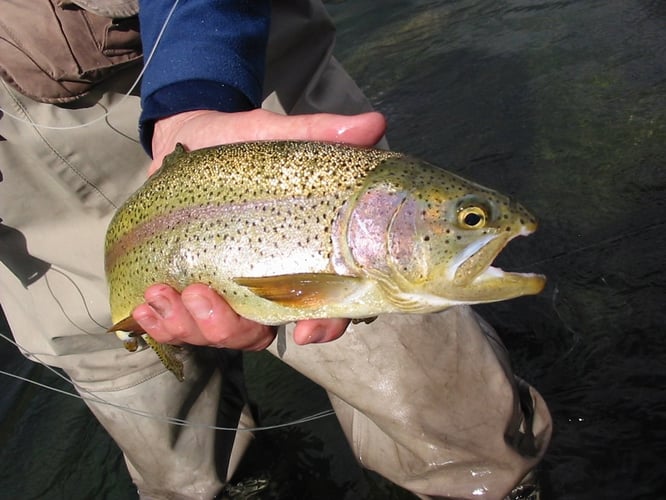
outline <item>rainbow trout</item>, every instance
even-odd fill
[[[179,290],[194,282],[209,284],[241,315],[264,324],[275,325],[308,318],[366,318],[390,312],[419,313],[439,311],[453,305],[492,302],[540,292],[546,280],[540,275],[505,272],[490,265],[511,238],[532,233],[537,225],[533,215],[507,197],[424,162],[393,152],[326,143],[278,141],[230,144],[188,152],[180,145],[165,159],[162,166],[116,213],[107,231],[105,261],[114,331],[133,349],[141,332],[131,317],[132,310],[143,301],[143,291],[154,283],[165,283]],[[168,348],[143,335],[170,369],[181,379],[183,370]]]

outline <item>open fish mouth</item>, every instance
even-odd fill
[[[452,281],[456,288],[465,289],[470,296],[466,297],[480,302],[502,300],[523,295],[539,294],[545,286],[546,278],[542,275],[534,273],[527,273],[507,272],[500,268],[491,265],[496,258],[510,241],[518,236],[526,236],[534,232],[524,227],[521,232],[512,234],[488,235],[468,247],[452,266],[453,276]]]

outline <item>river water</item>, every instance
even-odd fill
[[[594,1],[483,1],[350,0],[327,4],[338,26],[338,57],[388,121],[391,148],[415,155],[517,198],[541,219],[538,233],[510,245],[500,258],[500,267],[545,273],[550,280],[542,295],[477,308],[500,334],[511,353],[515,371],[541,391],[554,416],[554,438],[541,468],[544,499],[666,499],[663,460],[666,455],[666,114],[666,3],[656,0]],[[136,498],[119,452],[80,401],[4,378],[0,404],[0,498]],[[240,479],[269,479],[269,487],[254,498],[305,499],[400,499],[412,496],[355,465],[334,417],[260,435]],[[287,421],[330,407],[321,389],[262,352],[246,356],[250,388],[266,425]],[[30,365],[1,343],[0,360],[4,368],[64,389],[66,385],[38,366]]]

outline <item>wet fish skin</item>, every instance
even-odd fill
[[[289,141],[271,141],[232,144],[187,152],[180,146],[164,160],[162,167],[118,210],[108,229],[106,243],[106,266],[113,322],[121,322],[143,301],[143,291],[154,283],[165,283],[179,290],[194,282],[207,283],[217,290],[240,315],[267,324],[280,324],[300,319],[334,317],[365,318],[391,312],[432,312],[457,304],[497,301],[541,291],[545,279],[539,275],[507,273],[489,266],[511,238],[532,233],[537,223],[529,212],[505,196],[429,164],[395,152],[326,143]]]

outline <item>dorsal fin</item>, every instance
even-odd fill
[[[179,159],[184,155],[188,154],[188,151],[183,144],[178,142],[172,152],[165,156],[160,167],[160,170],[166,168],[170,165],[178,163]]]

